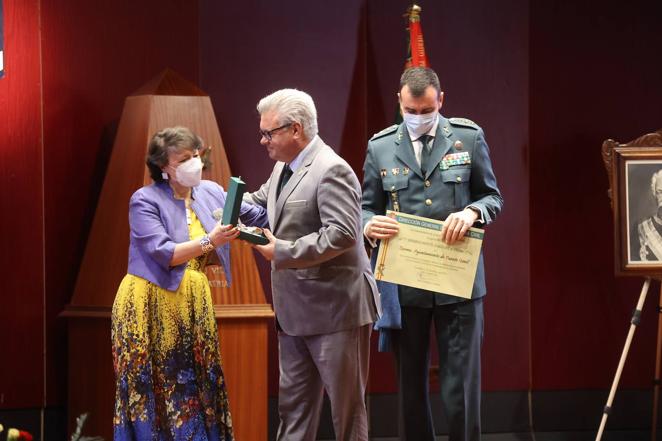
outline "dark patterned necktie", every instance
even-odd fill
[[[279,197],[282,190],[285,186],[294,172],[291,169],[288,164],[285,164],[282,171],[279,185],[277,193],[277,198]]]
[[[421,172],[425,177],[428,164],[428,162],[432,149],[434,137],[430,135],[425,134],[418,138],[422,145],[421,154]]]

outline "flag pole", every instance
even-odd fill
[[[422,11],[421,7],[414,3],[407,9],[407,13],[403,16],[407,18],[408,27],[407,27],[409,39],[408,56],[406,67],[429,67],[429,63],[426,54],[423,38],[420,15]]]

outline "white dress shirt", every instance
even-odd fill
[[[408,130],[408,133],[410,137],[414,152],[416,160],[419,166],[421,166],[421,161],[422,143],[420,140],[420,135],[418,138],[414,139],[411,133],[410,134]],[[439,116],[437,113],[437,117],[431,129],[423,135],[427,135],[431,136],[430,147],[432,147],[439,122]]]

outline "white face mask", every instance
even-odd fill
[[[436,121],[438,113],[435,111],[430,113],[417,115],[403,112],[403,119],[411,136],[416,139],[430,131]]]
[[[179,165],[175,170],[175,176],[179,184],[180,184],[186,187],[193,187],[199,185],[201,178],[203,164],[199,157],[192,157],[192,158]]]

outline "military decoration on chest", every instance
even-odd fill
[[[460,152],[448,154],[443,157],[441,162],[439,166],[441,171],[450,169],[450,167],[464,165],[471,165],[471,160],[470,156],[468,152],[464,151],[465,152]]]
[[[392,204],[393,211],[400,211],[398,195],[397,190],[395,185],[391,185],[390,189],[390,193]],[[395,167],[391,169],[392,176],[398,176],[400,173],[400,167]],[[388,173],[383,173],[382,176],[385,177]],[[386,172],[386,170],[382,169],[383,172]]]
[[[397,191],[396,189],[395,191],[395,186],[391,186],[391,195],[393,211],[399,212],[400,211],[399,202]]]
[[[409,176],[411,169],[408,167],[394,167],[390,169],[384,168],[380,169],[380,175],[383,180],[389,177]],[[392,134],[397,130],[399,131],[395,134],[398,143],[402,141],[404,132],[403,127],[405,126],[393,125],[375,134],[371,139],[375,139]],[[398,190],[396,189],[396,185],[390,185],[389,187],[385,186],[385,190],[388,191],[390,196],[392,209],[394,211],[400,211],[400,207],[398,195]]]

